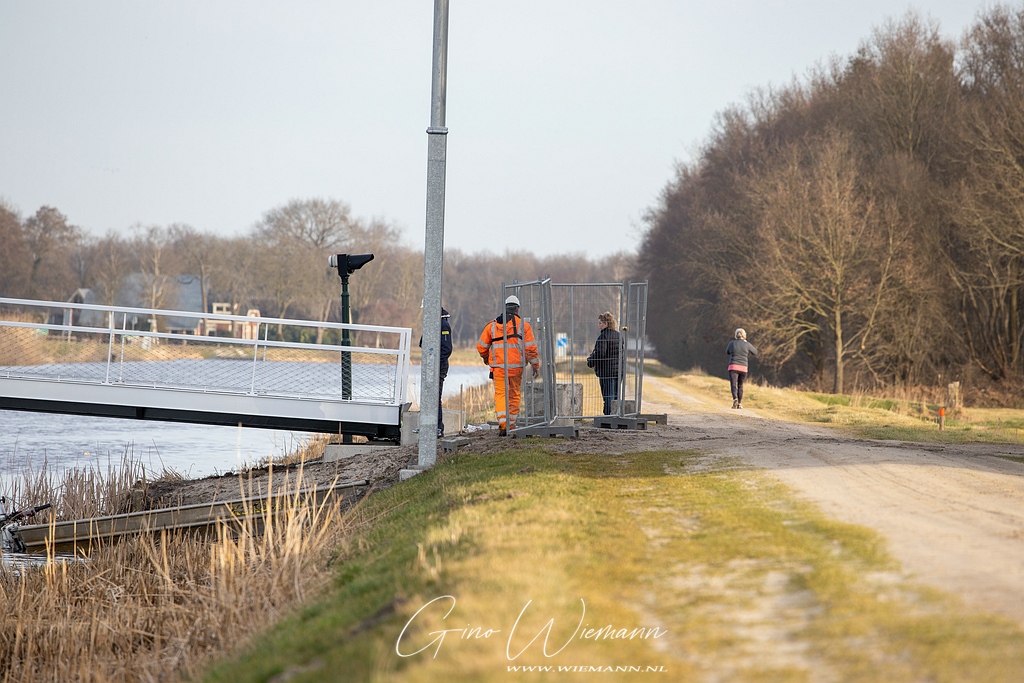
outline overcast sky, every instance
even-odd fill
[[[410,247],[423,247],[433,0],[203,1],[0,0],[0,198],[27,217],[44,205],[54,206],[89,232],[126,231],[133,225],[185,223],[221,235],[243,234],[268,210],[297,198],[331,198],[347,202],[357,216],[382,218],[401,228]],[[903,4],[879,0],[734,0],[730,2],[679,0],[451,0],[447,110],[448,142],[445,246],[470,252],[528,250],[540,255],[574,252],[598,256],[637,249],[644,212],[655,205],[677,162],[691,159],[712,130],[715,114],[744,100],[754,88],[787,83],[833,55],[850,56],[875,28],[913,8],[938,23],[943,34],[957,39],[989,3],[972,0],[924,0]]]

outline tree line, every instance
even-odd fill
[[[724,347],[736,327],[745,327],[761,352],[759,370],[772,381],[836,392],[884,387],[938,386],[955,379],[993,380],[1006,388],[1024,386],[1024,9],[998,6],[982,12],[958,41],[942,38],[937,26],[912,12],[877,29],[852,56],[832,59],[789,85],[755,92],[745,103],[722,112],[695,161],[682,164],[649,214],[638,260],[651,285],[649,334],[663,360],[679,367],[719,368],[724,362]]]
[[[99,304],[174,309],[175,278],[184,274],[198,276],[203,285],[203,310],[210,313],[213,302],[227,303],[240,315],[255,307],[262,316],[340,322],[340,277],[328,264],[328,255],[339,253],[374,253],[374,260],[352,275],[349,286],[351,311],[354,323],[409,327],[419,336],[423,290],[423,251],[404,244],[402,231],[385,221],[359,218],[343,200],[299,198],[267,211],[245,235],[221,236],[184,224],[132,226],[128,231],[95,236],[70,222],[57,208],[45,206],[24,219],[13,207],[0,203],[0,296],[65,302],[80,288],[92,289]],[[500,313],[500,284],[549,277],[560,282],[618,281],[627,278],[633,263],[632,255],[620,254],[594,260],[580,254],[540,257],[527,252],[475,253],[445,249],[442,304],[451,314],[454,342],[461,347],[474,344],[486,321]],[[128,277],[144,283],[140,302],[117,301]]]

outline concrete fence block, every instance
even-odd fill
[[[556,383],[555,388],[555,411],[559,418],[554,424],[571,424],[573,416],[582,415],[583,405],[583,383]],[[528,417],[554,417],[546,415],[546,407],[544,401],[544,384],[540,382],[524,385],[521,404],[521,412]]]
[[[636,413],[636,400],[624,400],[626,401],[621,401],[623,408],[622,415],[631,415]],[[611,404],[612,412],[613,415],[617,415],[620,401],[614,399]]]
[[[378,451],[390,449],[395,449],[394,445],[368,444],[329,444],[324,447],[323,462],[333,462],[357,455],[372,453]]]
[[[420,411],[407,410],[402,416],[401,435],[401,445],[409,445],[418,444],[420,421]],[[445,427],[445,435],[459,434],[464,430],[466,425],[463,412],[458,410],[443,409],[443,419]]]

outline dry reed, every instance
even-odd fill
[[[90,557],[71,562],[52,557],[40,567],[0,565],[0,679],[6,682],[175,680],[197,674],[210,658],[237,646],[247,636],[328,584],[328,558],[344,545],[348,517],[342,511],[338,497],[321,505],[293,497],[287,505],[259,510],[204,537],[181,532],[138,536],[98,548]],[[104,491],[104,486],[82,487],[81,491]]]
[[[41,468],[35,469],[28,465],[24,466],[17,477],[3,479],[0,485],[0,494],[7,498],[10,506],[21,508],[48,502],[54,506],[35,521],[62,520],[116,514],[127,511],[134,491],[145,486],[148,480],[146,469],[142,463],[134,459],[132,451],[126,447],[119,464],[108,462],[105,471],[98,466],[60,470],[51,467],[45,459]],[[172,477],[174,473],[164,473],[160,478]]]
[[[493,410],[494,399],[493,388],[490,382],[486,384],[460,388],[460,393],[443,400],[442,405],[445,409],[462,411],[465,415],[466,422],[480,422],[485,421]]]

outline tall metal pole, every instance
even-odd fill
[[[441,309],[446,161],[446,84],[448,29],[448,0],[434,0],[434,13],[431,106],[430,124],[428,128],[427,181],[423,303],[420,413],[418,463],[421,467],[431,467],[436,463],[437,445],[436,426],[440,409],[439,384],[441,321]]]
[[[346,400],[351,399],[352,393],[352,376],[351,353],[347,351],[342,351],[342,398]],[[349,279],[347,275],[342,275],[342,292],[341,296],[342,316],[342,322],[346,324],[351,323],[349,288],[348,290]],[[350,331],[347,327],[342,329],[342,346],[346,347],[351,345]],[[352,435],[346,432],[342,437],[342,443],[346,444],[353,443]],[[343,264],[338,272],[345,272],[347,266]]]
[[[351,360],[351,353],[347,351],[342,351],[342,398],[346,400],[351,399],[352,393]],[[342,323],[347,324],[351,323],[350,308],[350,298],[348,286],[350,279],[346,276],[342,276],[341,311],[342,319]],[[351,346],[350,330],[346,327],[342,329],[341,346]]]

